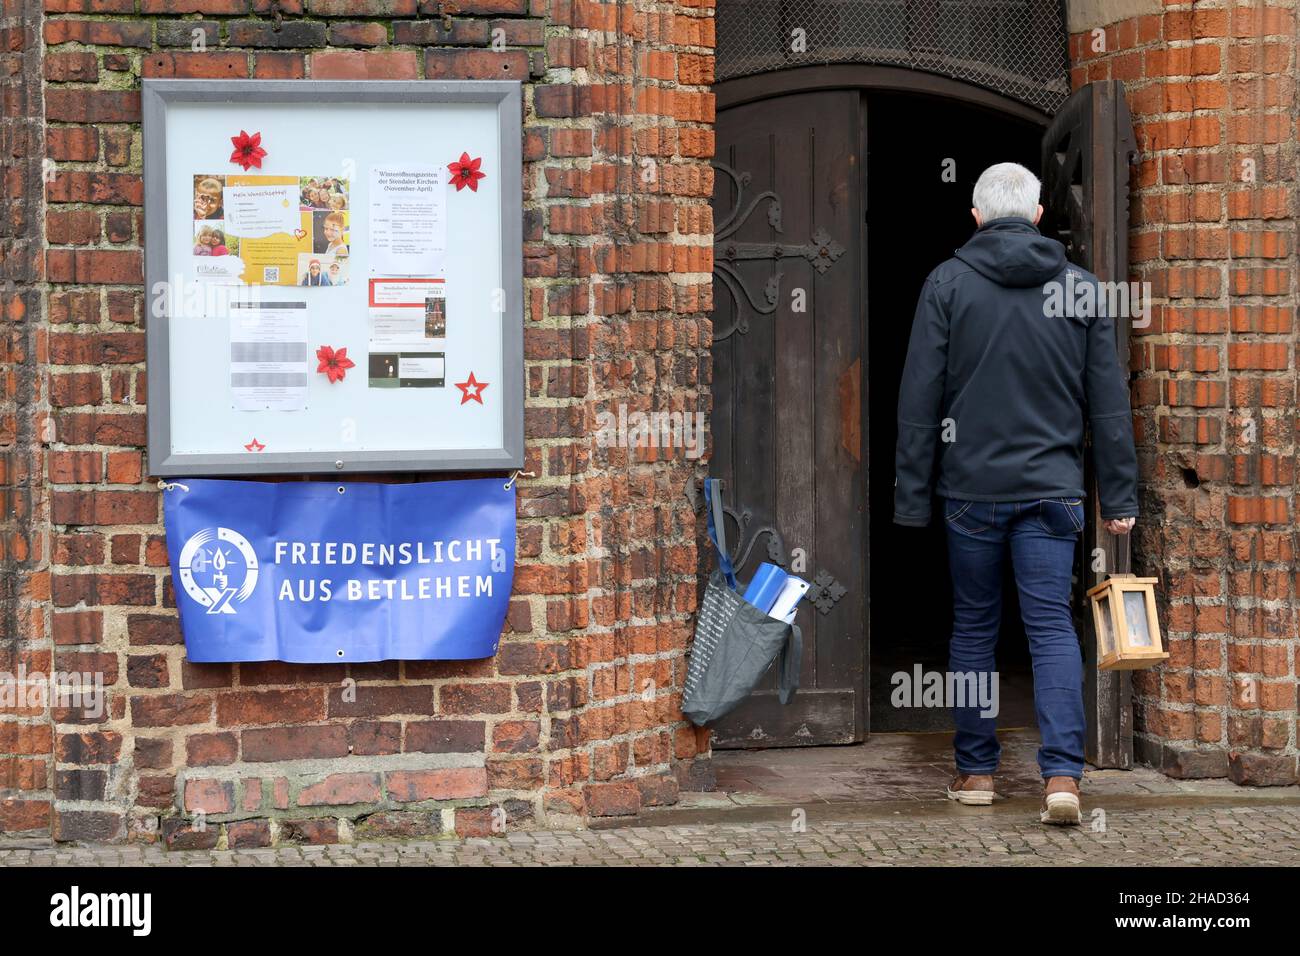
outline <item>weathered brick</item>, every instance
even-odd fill
[[[407,723],[404,749],[410,752],[449,753],[471,753],[482,752],[485,745],[486,725],[479,721],[434,720]]]
[[[147,614],[132,614],[127,617],[128,642],[133,646],[162,645],[173,645],[183,642],[179,626],[179,620],[174,616]]]
[[[270,823],[266,820],[246,820],[227,824],[227,844],[230,849],[240,849],[266,847],[271,845]]]
[[[144,14],[161,14],[182,15],[186,14],[235,15],[247,13],[249,8],[249,0],[141,0],[140,12]]]
[[[326,43],[326,27],[324,23],[296,20],[285,20],[277,24],[264,21],[233,21],[228,26],[228,39],[231,46],[258,48],[283,48],[324,47]]]
[[[192,47],[200,39],[206,47],[218,47],[220,40],[220,30],[218,21],[176,20],[178,21],[160,21],[156,23],[154,36],[156,45],[164,47]]]
[[[185,740],[186,756],[186,764],[192,767],[229,765],[234,763],[238,756],[238,739],[234,733],[202,733],[189,735]]]
[[[283,843],[290,844],[328,845],[339,843],[338,823],[336,819],[312,818],[304,820],[288,820],[281,823],[280,838]]]
[[[69,127],[51,127],[46,132],[46,153],[52,160],[71,162],[94,162],[98,157],[98,143],[96,131],[92,128],[71,126]]]
[[[131,719],[136,727],[165,727],[208,723],[212,716],[212,701],[210,697],[200,695],[166,694],[133,697],[130,702]]]
[[[246,730],[242,733],[243,756],[246,762],[261,762],[300,759],[342,757],[347,753],[347,737],[346,728],[340,725],[316,725],[312,726],[273,728],[257,728]]]
[[[482,768],[457,768],[419,771],[390,771],[385,776],[385,784],[390,799],[404,803],[432,800],[444,800],[463,799],[485,796],[487,792],[486,771]]]
[[[84,765],[95,764],[114,764],[118,761],[123,741],[120,733],[101,731],[86,731],[86,732],[62,734],[58,737],[56,755],[59,762]]]
[[[213,814],[231,813],[235,807],[233,782],[211,779],[186,780],[184,791],[184,809],[189,812],[199,812]]]
[[[117,574],[58,574],[53,579],[53,600],[57,607],[71,607],[81,603],[89,605],[125,605],[148,606],[156,603],[157,580],[153,575],[121,573]]]
[[[151,44],[152,24],[142,21],[112,20],[92,20],[56,18],[46,20],[44,26],[45,43],[51,46],[69,42],[101,46],[138,47],[148,48]]]
[[[82,52],[69,52],[67,53],[51,53],[45,58],[44,69],[45,78],[52,82],[95,82],[98,78],[98,61],[94,53]]]
[[[333,774],[314,784],[304,787],[299,793],[297,802],[299,806],[321,806],[374,803],[381,798],[381,786],[379,773],[342,773]]]
[[[425,50],[425,76],[429,79],[514,79],[523,80],[528,77],[529,64],[528,55],[525,51],[511,51],[439,49]]]
[[[136,123],[140,121],[140,93],[132,91],[51,89],[46,92],[46,120],[76,123]]]
[[[312,54],[310,60],[311,75],[313,79],[418,79],[418,65],[414,51],[382,51],[332,50]]]
[[[158,77],[220,79],[244,78],[248,75],[249,59],[247,54],[238,52],[209,51],[205,52],[156,52],[142,58],[142,75],[146,77]]]
[[[86,525],[152,524],[158,520],[160,501],[159,494],[155,491],[59,491],[52,495],[52,520],[57,524]]]
[[[143,280],[143,260],[140,252],[132,250],[74,250],[52,249],[47,252],[46,267],[50,281],[55,282],[86,284],[140,284]]]
[[[262,725],[300,722],[308,723],[325,719],[325,699],[319,688],[295,689],[233,692],[219,695],[217,699],[217,719],[220,726]]]

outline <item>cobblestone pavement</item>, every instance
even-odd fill
[[[938,807],[921,812],[875,811],[850,819],[808,818],[804,832],[796,832],[790,819],[626,827],[577,831],[515,832],[502,837],[408,842],[381,842],[231,851],[167,851],[157,846],[0,848],[0,866],[45,865],[74,866],[356,866],[360,865],[617,866],[786,866],[992,865],[999,866],[1090,865],[1130,867],[1149,865],[1259,866],[1300,864],[1300,807],[1278,805],[1113,809],[1106,814],[1105,829],[1044,827],[1035,821],[1028,801],[999,809]]]

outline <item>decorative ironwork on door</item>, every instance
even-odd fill
[[[757,517],[752,509],[742,504],[731,506],[723,503],[724,516],[735,523],[735,534],[728,527],[727,540],[734,543],[728,550],[735,571],[743,576],[743,569],[747,567],[760,538],[766,537],[765,549],[767,561],[790,571],[790,557],[786,550],[783,538],[773,522]],[[813,577],[804,600],[811,604],[824,616],[830,613],[841,599],[848,593],[848,589],[828,570],[819,569]],[[686,482],[686,496],[697,513],[705,502],[695,482]]]
[[[726,164],[714,163],[713,168],[730,179],[736,191],[736,200],[729,216],[715,227],[713,275],[728,289],[735,304],[732,323],[727,329],[714,329],[713,342],[722,341],[737,332],[744,335],[749,329],[748,314],[769,315],[775,312],[780,294],[780,283],[785,274],[779,268],[780,260],[787,258],[802,258],[810,262],[818,274],[824,274],[846,251],[823,227],[816,229],[807,243],[796,243],[740,241],[733,237],[752,217],[762,203],[767,202],[766,213],[768,225],[778,233],[783,232],[781,199],[773,190],[766,190],[746,201],[745,191],[753,179],[749,172],[738,173]],[[736,267],[740,262],[767,260],[779,265],[765,282],[761,301],[749,287]]]
[[[728,528],[726,536],[728,542],[735,542],[729,548],[732,564],[738,575],[746,567],[760,538],[766,537],[766,560],[784,568],[788,567],[788,558],[782,537],[774,523],[756,518],[753,510],[743,505],[732,506],[723,502],[724,515],[735,524],[735,534]],[[699,486],[695,481],[687,481],[686,486],[686,497],[697,514],[705,502]],[[707,552],[710,564],[714,558],[711,552]]]

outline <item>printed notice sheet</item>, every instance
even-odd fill
[[[230,379],[233,407],[238,410],[255,411],[267,410],[296,411],[305,409],[307,404],[309,365],[307,302],[293,301],[247,303],[232,302],[230,306]]]
[[[378,165],[370,167],[368,236],[371,272],[376,275],[399,276],[437,276],[442,274],[446,243],[446,169],[440,166],[425,164]]]

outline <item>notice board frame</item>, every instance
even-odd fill
[[[522,227],[522,85],[514,80],[387,81],[146,79],[142,81],[143,161],[145,233],[147,429],[149,473],[160,477],[431,471],[501,471],[524,467],[523,260]],[[325,102],[364,103],[492,104],[497,111],[500,189],[500,272],[504,297],[502,321],[502,444],[494,448],[406,450],[355,450],[173,454],[170,375],[170,295],[155,303],[156,284],[169,282],[166,117],[169,106],[198,103],[292,104]]]

